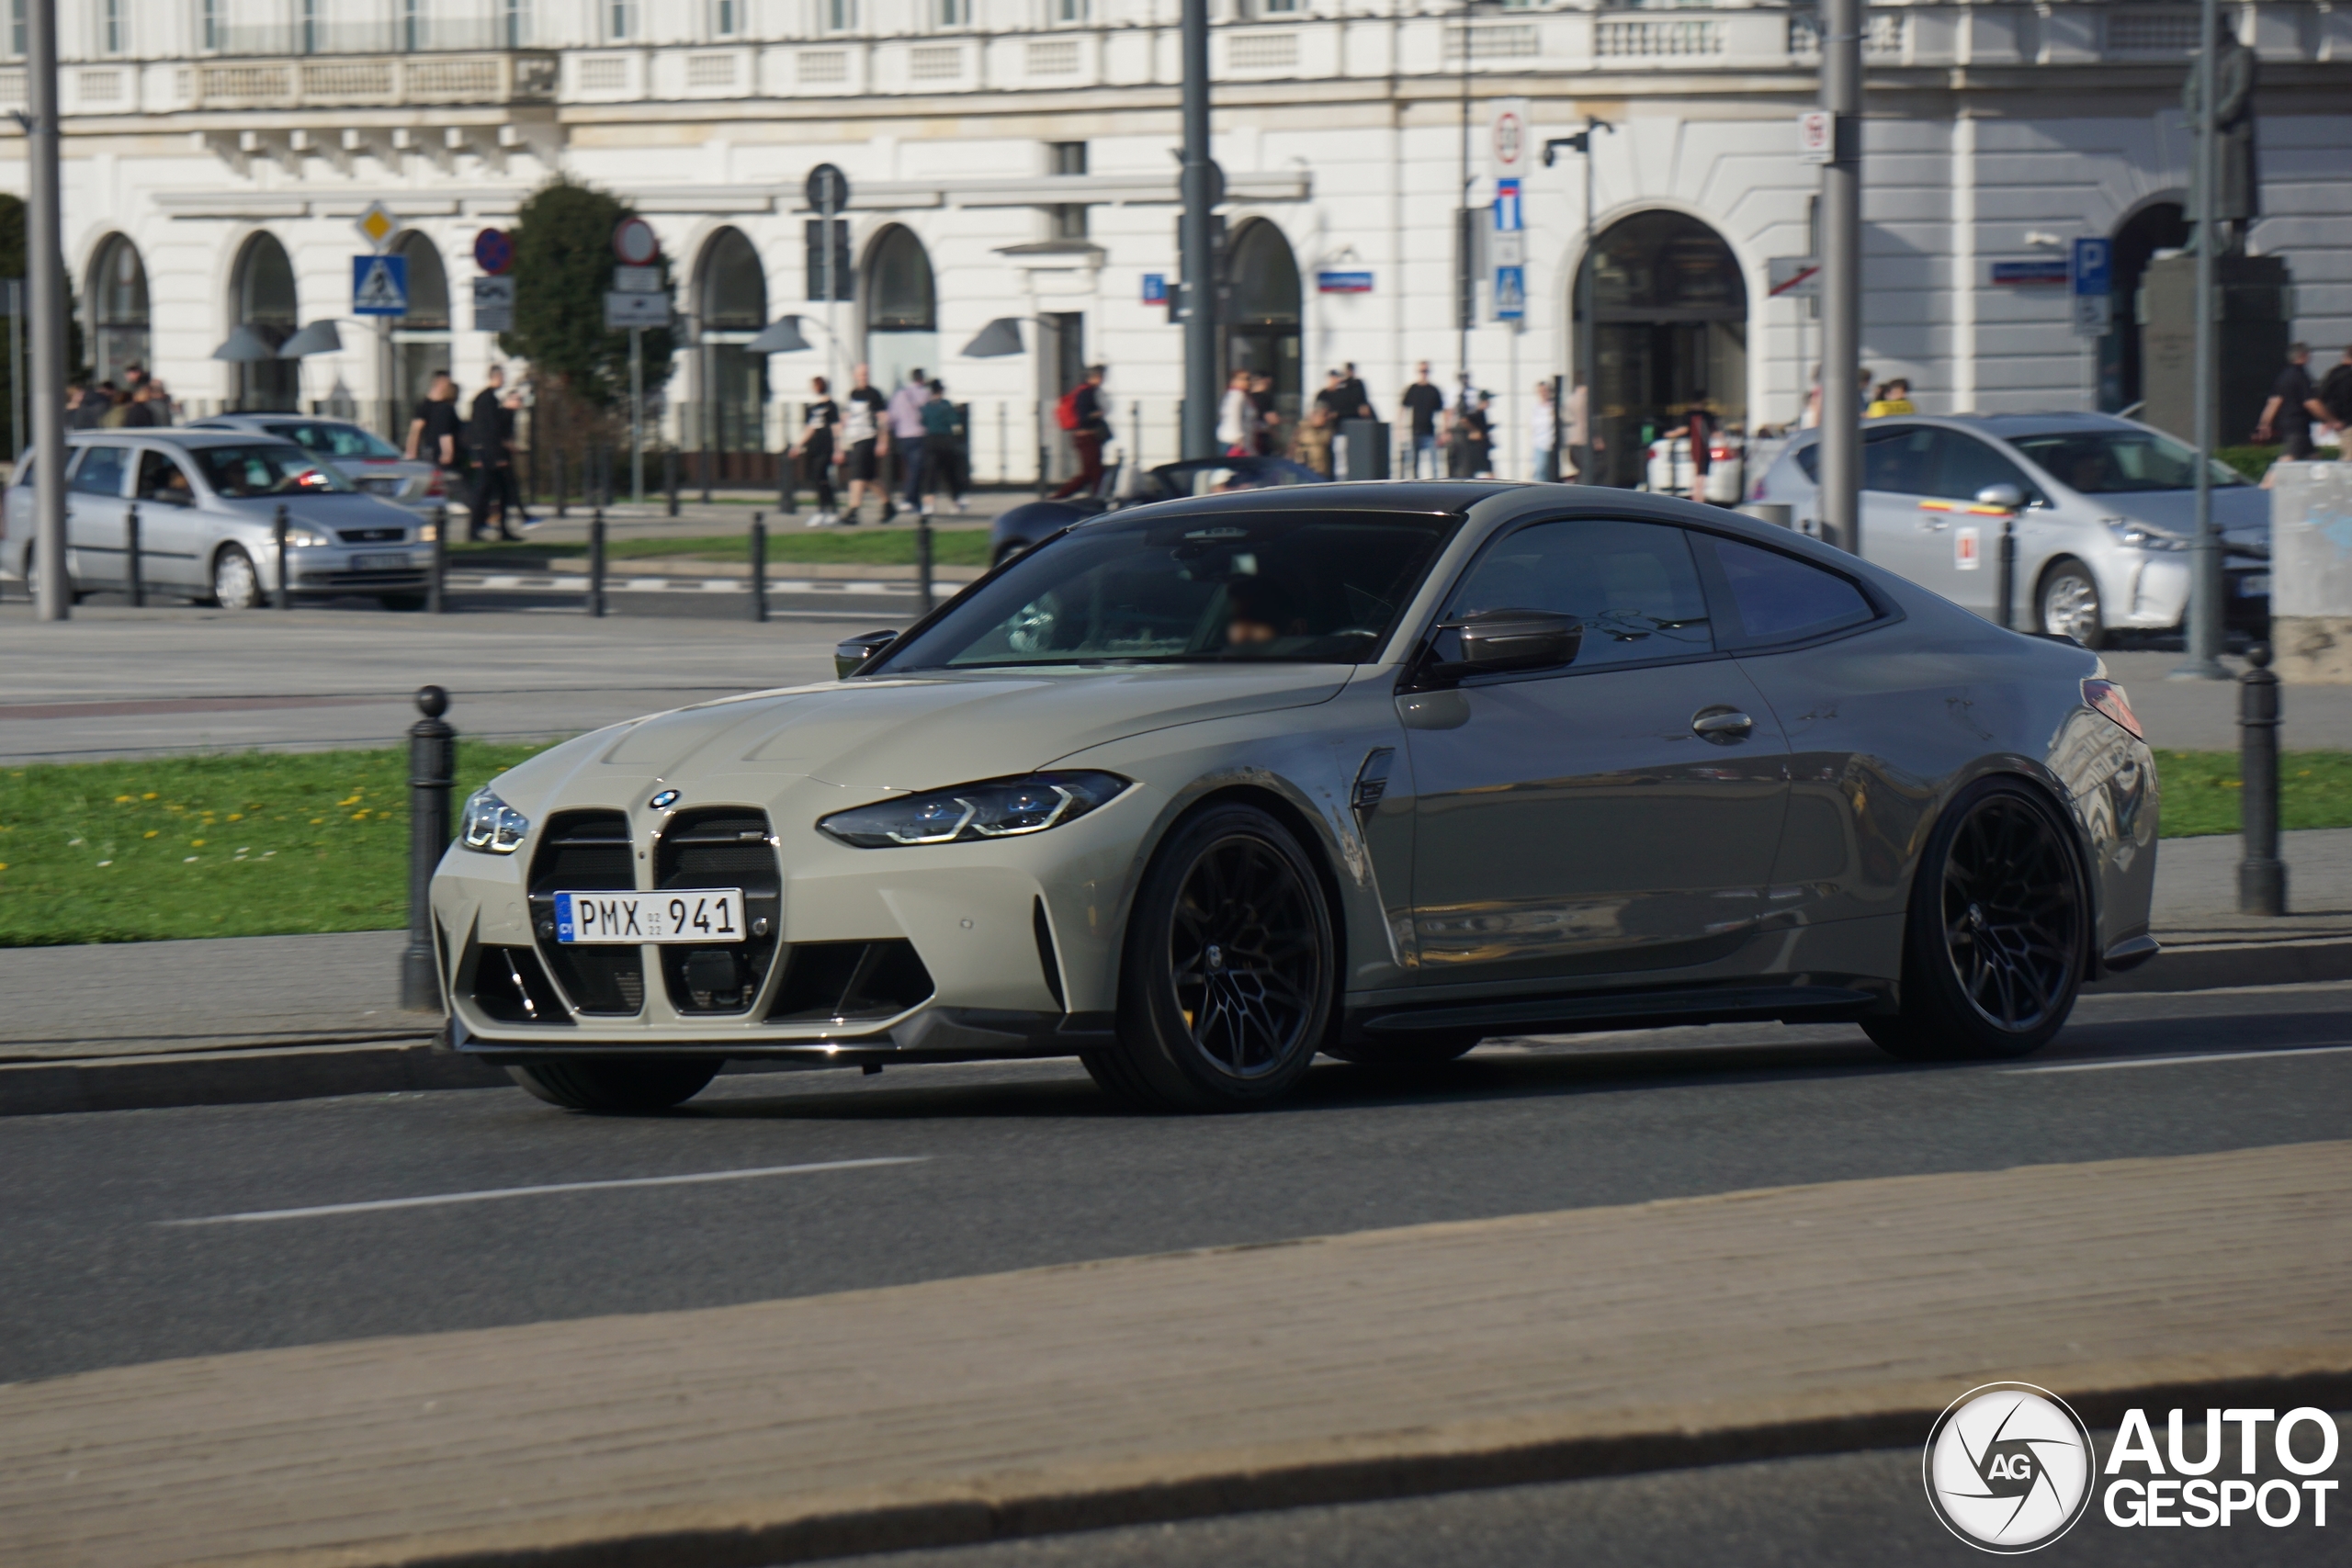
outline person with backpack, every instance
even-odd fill
[[[1102,475],[1102,448],[1112,434],[1104,411],[1101,390],[1107,367],[1098,365],[1087,367],[1083,380],[1065,394],[1056,408],[1057,423],[1069,434],[1079,461],[1079,471],[1049,494],[1049,499],[1061,499],[1099,487]]]
[[[958,428],[961,421],[958,409],[945,398],[944,384],[934,378],[927,386],[928,396],[920,410],[922,434],[920,451],[922,492],[922,515],[936,515],[938,497],[943,491],[957,498],[957,511],[961,511]]]

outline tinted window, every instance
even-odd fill
[[[1238,660],[1354,663],[1379,648],[1457,522],[1448,517],[1306,513],[1266,515],[1231,513],[1091,524],[1023,555],[928,630],[886,657],[882,671],[1063,664],[1147,663]]]
[[[1982,440],[1947,429],[1941,433],[1937,487],[1930,493],[1945,498],[1972,502],[1984,488],[1997,484],[2013,485],[2030,501],[2038,492],[2023,472],[2012,460]]]
[[[1860,591],[1843,577],[1776,551],[1718,536],[1712,543],[1729,585],[1745,638],[1752,643],[1793,641],[1866,623],[1874,614]]]
[[[1808,481],[1818,484],[1818,469],[1820,458],[1820,446],[1816,442],[1802,448],[1795,454],[1795,459]]]
[[[169,455],[149,449],[141,454],[136,493],[141,499],[163,499],[175,501],[193,501],[193,491],[185,471]]]
[[[1687,536],[1680,528],[1662,525],[1581,518],[1529,526],[1498,540],[1481,556],[1453,596],[1443,618],[1450,620],[1489,609],[1533,609],[1575,615],[1586,627],[1576,667],[1710,650],[1713,645],[1705,603]]]
[[[118,446],[93,446],[85,449],[81,461],[74,470],[69,487],[73,491],[101,496],[116,497],[120,496],[127,467],[128,449]]]
[[[1900,426],[1865,434],[1862,458],[1862,488],[1868,491],[1907,495],[1934,494],[1935,454],[1939,432],[1932,426]]]
[[[335,423],[315,422],[290,422],[266,426],[270,434],[290,440],[309,451],[331,457],[390,459],[400,457],[400,452],[385,441],[357,426]]]
[[[311,456],[289,443],[271,442],[250,446],[198,447],[194,455],[208,482],[218,495],[233,498],[349,491],[353,488],[332,469],[322,467]]]

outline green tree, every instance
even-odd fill
[[[573,398],[599,408],[608,408],[627,396],[628,386],[628,333],[604,327],[604,299],[616,265],[611,240],[617,223],[635,213],[628,204],[603,191],[560,175],[525,199],[514,228],[515,331],[500,335],[502,351],[529,359],[537,374],[550,378]],[[644,385],[649,396],[663,385],[672,372],[674,339],[667,328],[644,333]],[[665,287],[670,281],[667,256],[662,258]]]
[[[0,279],[27,280],[27,209],[22,198],[0,192]],[[70,273],[67,277],[69,306],[66,349],[66,374],[69,380],[88,377],[78,299],[73,293]],[[6,357],[8,351],[8,322],[0,318],[0,443],[6,443],[15,422],[12,371]],[[29,375],[29,323],[20,329],[19,348],[28,357],[23,374]],[[11,461],[17,455],[10,451],[6,456]]]

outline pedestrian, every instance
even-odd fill
[[[458,466],[462,422],[456,410],[458,390],[447,369],[435,369],[430,375],[427,392],[413,411],[405,446],[405,457],[410,460],[423,460],[447,470]]]
[[[854,368],[854,386],[843,401],[841,437],[845,446],[840,459],[848,472],[846,523],[854,526],[861,519],[865,495],[870,486],[882,499],[881,523],[893,520],[897,511],[880,479],[882,461],[889,453],[887,400],[881,392],[870,385],[870,366],[860,362]]]
[[[1408,422],[1410,446],[1407,478],[1442,478],[1438,457],[1438,423],[1444,405],[1443,392],[1430,379],[1430,363],[1423,360],[1417,365],[1416,379],[1406,388],[1399,403]]]
[[[1081,492],[1091,494],[1100,484],[1103,474],[1102,450],[1112,433],[1101,392],[1107,367],[1098,365],[1087,367],[1080,383],[1066,396],[1073,423],[1067,425],[1079,464],[1079,471],[1049,493],[1051,499],[1061,499]]]
[[[1335,368],[1327,373],[1326,386],[1316,394],[1316,405],[1327,412],[1333,427],[1346,420],[1368,416],[1360,401],[1361,383],[1352,383],[1348,370]]]
[[[1704,500],[1713,446],[1714,421],[1707,406],[1707,394],[1704,389],[1694,389],[1681,425],[1667,433],[1668,442],[1679,437],[1687,441],[1692,478],[1688,494],[1693,500]],[[1668,472],[1672,473],[1671,445],[1668,448]]]
[[[487,536],[512,541],[521,536],[513,525],[521,509],[511,469],[511,415],[503,406],[503,367],[493,365],[487,370],[484,386],[471,402],[463,435],[474,473],[469,521],[469,539],[478,540]],[[494,504],[498,513],[495,535],[490,535],[490,513]]]
[[[1318,399],[1301,421],[1295,434],[1290,454],[1291,458],[1328,479],[1332,474],[1332,445],[1338,423],[1329,405]]]
[[[951,445],[945,479],[952,512],[958,516],[965,514],[967,499],[970,487],[970,428],[968,405],[956,403],[948,398],[944,383],[935,378],[930,383],[933,399],[944,400],[950,424]]]
[[[111,429],[124,428],[128,424],[133,399],[130,391],[118,387],[109,395],[107,406],[98,421],[98,427]]]
[[[1227,389],[1221,402],[1216,436],[1223,454],[1228,457],[1246,456],[1254,453],[1257,410],[1250,394],[1250,374],[1245,369],[1236,369],[1229,378]]]
[[[2306,372],[2310,351],[2306,344],[2295,343],[2289,347],[2286,367],[2282,369],[2263,409],[2253,439],[2260,445],[2276,441],[2280,445],[2279,460],[2295,461],[2309,460],[2314,450],[2311,431],[2314,420],[2330,428],[2333,421]]]
[[[1560,481],[1559,455],[1559,412],[1555,401],[1555,382],[1547,377],[1535,384],[1535,400],[1530,421],[1531,451],[1533,455],[1532,476],[1538,482],[1555,483]]]
[[[1342,419],[1375,419],[1368,389],[1360,375],[1355,362],[1347,362],[1344,366],[1342,391],[1345,407],[1340,415]]]
[[[838,522],[833,478],[836,431],[842,420],[839,405],[831,398],[827,378],[819,375],[810,380],[811,400],[804,408],[804,422],[800,439],[786,451],[786,460],[797,462],[801,478],[814,492],[817,507],[807,526],[827,526]]]
[[[933,509],[925,503],[923,489],[926,478],[923,446],[925,431],[921,411],[930,397],[928,378],[919,367],[910,372],[907,380],[892,390],[887,407],[892,452],[896,457],[899,485],[905,510],[911,514],[926,513]]]
[[[2338,363],[2330,368],[2320,383],[2317,393],[2318,400],[2327,412],[2329,429],[2340,437],[2346,429],[2352,426],[2352,346],[2346,346]]]
[[[1448,477],[1458,479],[1473,478],[1479,472],[1477,444],[1479,435],[1476,410],[1478,394],[1474,388],[1465,385],[1449,412],[1446,432]]]
[[[1271,374],[1263,371],[1253,371],[1250,379],[1250,394],[1256,414],[1252,445],[1253,451],[1260,456],[1272,456],[1280,448],[1283,419]]]
[[[1592,484],[1602,482],[1597,457],[1606,445],[1592,424],[1589,389],[1581,372],[1576,374],[1563,421],[1563,436],[1567,445],[1571,471],[1576,482]]]
[[[1896,378],[1883,384],[1867,409],[1865,417],[1872,419],[1917,413],[1917,410],[1909,396],[1910,384],[1905,378]]]
[[[957,472],[959,410],[946,398],[943,383],[934,379],[926,385],[927,396],[920,411],[922,434],[919,446],[924,491],[923,516],[935,514],[938,496],[944,491],[956,498],[956,510],[960,513],[960,484]]]

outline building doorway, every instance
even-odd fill
[[[1626,217],[1600,233],[1583,264],[1594,273],[1597,382],[1593,402],[1603,449],[1597,455],[1597,482],[1630,488],[1644,480],[1645,450],[1651,439],[1678,424],[1691,403],[1701,399],[1721,424],[1746,426],[1747,297],[1736,258],[1722,237],[1702,221],[1680,213],[1655,209]],[[1571,318],[1582,333],[1582,272],[1571,284]]]
[[[297,329],[299,305],[295,277],[287,251],[274,236],[265,231],[251,236],[240,254],[232,276],[231,309],[232,316],[275,352]],[[234,405],[238,410],[291,411],[299,408],[299,361],[274,358],[237,365]]]
[[[764,416],[767,394],[767,356],[751,354],[746,346],[767,324],[767,296],[763,269],[754,247],[740,230],[723,227],[704,247],[697,276],[701,395],[700,419],[689,435],[716,466],[715,477],[721,481],[763,482],[770,476],[763,458],[765,449]]]
[[[132,364],[152,369],[152,344],[149,292],[142,261],[136,247],[125,235],[110,235],[100,247],[91,269],[86,295],[91,303],[91,349],[96,378],[120,385]]]
[[[2145,397],[2143,345],[2137,298],[2147,266],[2158,253],[2186,247],[2190,232],[2183,204],[2170,199],[2150,203],[2134,213],[2117,230],[2111,247],[2111,330],[2098,341],[2098,407],[2103,412],[2119,412],[2140,404]]]
[[[1273,222],[1257,219],[1242,225],[1227,246],[1226,359],[1223,380],[1238,369],[1269,375],[1283,426],[1280,435],[1284,441],[1302,411],[1303,376],[1301,358],[1302,292],[1299,272],[1288,241]]]
[[[437,249],[424,234],[413,231],[400,235],[390,250],[405,259],[409,305],[405,315],[391,320],[394,368],[392,428],[405,431],[408,412],[425,397],[435,369],[451,369],[451,303],[446,271]]]

